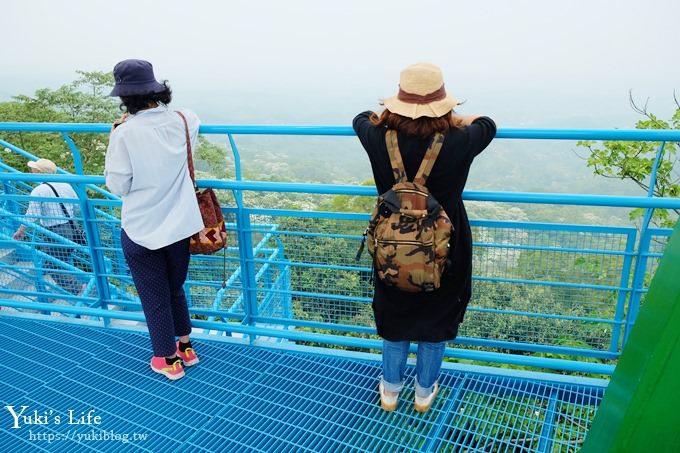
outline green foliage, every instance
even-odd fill
[[[576,145],[587,148],[592,152],[587,160],[588,166],[592,168],[595,174],[609,178],[627,179],[633,181],[645,191],[649,191],[649,183],[659,145],[652,142],[631,141],[627,142],[617,141],[605,141],[599,144],[593,141],[581,141]],[[657,171],[657,179],[653,188],[654,195],[661,197],[680,197],[680,176],[676,167],[677,159],[677,144],[669,142],[665,144],[664,154]],[[636,129],[680,129],[680,104],[669,122],[661,119],[647,112],[646,108],[638,108],[631,99],[632,106],[637,112],[644,115],[645,119],[638,121],[636,125]],[[680,214],[677,210],[673,213],[666,210],[656,209],[652,219],[655,224],[661,227],[672,227]],[[630,220],[641,219],[644,214],[644,209],[636,209],[630,212]]]
[[[45,88],[37,90],[32,96],[22,95],[14,96],[12,101],[0,103],[0,121],[15,122],[94,123],[110,123],[120,115],[118,100],[107,96],[115,82],[110,72],[92,71],[76,71],[79,78],[54,90]],[[61,134],[35,133],[8,133],[2,135],[3,139],[39,157],[53,160],[57,165],[70,171],[74,170],[73,157]],[[70,135],[80,151],[85,174],[102,174],[104,170],[104,161],[108,140],[108,134],[78,134]],[[205,162],[205,170],[218,180],[233,176],[226,149],[210,142],[203,137],[199,137],[199,143],[194,155],[199,165]],[[11,152],[3,153],[2,158],[5,163],[18,169],[25,169],[26,159]]]
[[[336,212],[370,213],[374,209],[376,202],[376,198],[374,197],[344,195],[337,195],[329,202],[324,203],[320,208]],[[374,186],[373,178],[362,182],[360,185],[365,186]]]
[[[119,113],[118,106],[115,100],[106,96],[113,85],[113,74],[96,71],[77,71],[79,78],[54,90],[45,88],[37,90],[33,96],[19,95],[14,97],[12,101],[0,103],[0,121],[25,122],[112,122]],[[3,139],[39,157],[52,159],[57,165],[69,170],[73,170],[73,160],[70,150],[60,134],[30,133],[8,133]],[[104,159],[108,137],[102,134],[73,134],[72,138],[81,152],[85,174],[103,174]],[[25,159],[14,154],[4,153],[3,158],[8,164],[20,169],[25,168]]]
[[[196,171],[208,171],[213,178],[218,179],[222,179],[233,178],[234,174],[233,167],[233,159],[229,158],[227,154],[227,150],[223,147],[211,142],[204,137],[199,136],[198,146],[194,154],[194,163]]]
[[[353,258],[356,248],[356,242],[332,235],[338,234],[336,221],[315,218],[312,232],[324,234],[315,236],[284,234],[280,235],[286,252],[293,255],[288,258],[311,264],[317,264],[321,267],[309,267],[293,266],[291,273],[291,290],[295,291],[334,294],[352,297],[367,297],[368,279],[371,275],[364,275],[354,270],[331,269],[324,266],[331,265],[346,266]],[[358,322],[370,326],[370,305],[356,301],[324,299],[316,296],[298,296],[293,301],[296,318],[301,319],[354,325]],[[278,222],[280,232],[300,232],[309,231],[309,219],[299,218],[283,218]]]

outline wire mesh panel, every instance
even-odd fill
[[[635,229],[479,221],[474,223],[473,297],[461,330],[462,336],[491,348],[524,349],[525,345],[560,346],[566,348],[609,352],[617,340],[629,291],[628,280],[635,236]],[[291,316],[282,315],[282,321],[304,321],[317,323],[319,332],[336,332],[340,327],[373,328],[370,302],[372,297],[371,262],[367,252],[359,263],[354,260],[366,222],[336,213],[308,213],[277,215],[272,212],[265,219],[278,227],[266,239],[266,246],[280,251],[272,263],[290,266],[290,287],[283,291],[292,304]],[[253,229],[253,237],[262,237],[264,230]],[[263,256],[255,259],[261,264],[268,260]]]
[[[648,252],[646,255],[646,264],[644,284],[644,289],[647,290],[659,264],[665,248],[670,238],[672,230],[668,229],[649,229],[648,232],[650,239]]]
[[[80,201],[72,186],[66,183],[39,184],[32,186],[23,183],[5,182],[0,193],[0,249],[0,297],[15,300],[46,302],[63,305],[79,305],[93,302],[97,294],[94,279],[92,255],[88,244]]]
[[[457,341],[465,347],[507,351],[557,347],[556,352],[581,354],[586,350],[610,359],[619,351],[630,288],[631,264],[635,256],[635,229],[498,221],[473,221],[473,296]],[[291,328],[317,333],[374,335],[370,255],[365,253],[359,262],[355,260],[368,215],[332,212],[286,211],[225,206],[229,248],[212,256],[193,256],[185,288],[193,314],[201,319],[240,322],[248,317],[260,327]],[[79,199],[63,199],[65,210],[51,198],[28,196],[30,185],[5,182],[1,207],[5,214],[2,225],[7,251],[2,265],[9,270],[2,280],[4,294],[43,302],[48,300],[43,293],[58,292],[68,304],[97,306],[101,303],[116,309],[142,311],[120,244],[120,201],[115,197],[92,193],[84,205]],[[81,245],[70,240],[71,230],[58,234],[48,228],[52,220],[85,230],[83,206],[87,208],[90,243]],[[20,224],[30,224],[26,232],[32,243],[15,243],[10,239]],[[56,209],[35,213],[30,203],[39,202]],[[234,202],[232,191],[217,190],[220,199]],[[659,252],[652,248],[647,263],[651,272]],[[660,232],[651,247],[664,240],[664,232]]]
[[[234,214],[226,211],[225,218],[228,248],[212,255],[196,255],[192,256],[185,286],[185,291],[190,308],[195,311],[209,311],[211,315],[199,315],[213,320],[218,319],[228,321],[233,314],[241,315],[245,312],[242,302],[243,289],[237,236],[235,232]],[[137,293],[124,256],[121,243],[120,202],[109,200],[94,200],[97,229],[106,270],[104,276],[109,280],[110,298],[105,302],[109,304],[131,310],[141,311]]]
[[[89,214],[90,233],[85,233],[85,216],[81,209],[83,205],[78,198],[51,197],[23,183],[3,183],[0,195],[0,208],[2,215],[0,229],[0,297],[11,300],[18,300],[97,307],[102,303],[111,309],[141,312],[138,296],[122,251],[120,235],[120,201],[116,197],[90,193],[86,204]],[[191,309],[211,310],[210,320],[228,320],[233,313],[242,316],[244,312],[238,241],[235,231],[235,213],[227,212],[224,217],[227,223],[229,248],[214,256],[193,256],[185,288]],[[63,183],[53,183],[59,194],[75,195],[70,185]],[[97,291],[105,281],[101,298]],[[51,189],[41,183],[40,190]],[[94,273],[96,263],[99,267],[98,275]],[[16,235],[24,230],[22,237]]]
[[[540,434],[548,402],[544,386],[518,381],[513,383],[494,377],[475,377],[467,382],[455,407],[451,409],[450,418],[442,435],[442,443],[439,451],[457,451],[530,452],[536,451],[540,441]]]
[[[554,418],[554,430],[553,443],[551,451],[555,452],[574,453],[580,450],[588,432],[598,407],[602,400],[603,396],[602,392],[594,389],[583,389],[573,388],[568,391],[563,400],[558,402],[556,406]]]
[[[473,223],[474,252],[473,263],[473,296],[459,334],[465,337],[516,343],[521,350],[523,344],[550,345],[606,351],[611,349],[614,334],[620,329],[623,314],[622,309],[629,292],[628,279],[635,235],[635,229],[543,224],[528,224],[478,221]]]
[[[333,330],[333,324],[352,326],[372,326],[372,314],[370,307],[372,289],[369,282],[370,274],[366,255],[360,264],[355,261],[364,223],[360,221],[329,218],[306,218],[302,212],[302,217],[268,215],[267,220],[276,225],[276,229],[270,232],[264,242],[267,248],[277,251],[276,256],[271,255],[270,265],[286,266],[285,285],[275,290],[291,305],[287,310],[269,314],[280,318],[327,323],[329,330]],[[253,228],[253,238],[261,236],[265,230]],[[267,264],[267,258],[255,257],[259,264]],[[270,294],[264,289],[261,297],[267,298]]]
[[[523,380],[516,380],[494,376],[470,375],[461,388],[456,398],[451,403],[447,418],[438,440],[436,451],[447,452],[532,452],[536,451],[571,452],[578,451],[602,397],[602,389],[562,386]]]

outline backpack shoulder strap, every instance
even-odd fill
[[[416,175],[413,182],[420,185],[425,185],[426,182],[443,145],[444,139],[444,135],[438,132],[436,132],[430,146],[427,150]]]
[[[398,145],[398,141],[397,132],[393,130],[387,130],[386,135],[386,143],[394,178],[396,183],[405,182],[407,181],[406,173]]]
[[[54,187],[50,184],[46,182],[42,184],[44,184],[48,186],[52,191],[55,195],[56,198],[60,198],[59,194],[58,193]],[[62,211],[67,218],[71,218],[69,215],[67,210],[62,202],[59,202],[60,208],[61,206]]]

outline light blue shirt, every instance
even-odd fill
[[[50,184],[56,191],[60,198],[71,199],[71,201],[65,200],[59,200],[54,202],[40,201],[30,201],[26,213],[26,221],[38,222],[45,227],[50,227],[66,223],[70,220],[66,217],[61,207],[62,204],[67,212],[68,218],[73,218],[75,214],[74,209],[77,205],[72,200],[77,200],[78,196],[70,185],[66,183],[51,182]],[[55,194],[49,186],[45,184],[40,184],[31,191],[31,197],[50,198],[55,198]]]
[[[190,236],[204,228],[195,193],[188,169],[184,123],[176,112],[162,105],[156,108],[141,111],[129,117],[111,133],[105,160],[105,170],[106,184],[111,192],[122,198],[121,226],[132,241],[148,249],[156,250]],[[193,152],[196,146],[200,121],[192,111],[182,110],[187,119]]]

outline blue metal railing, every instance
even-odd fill
[[[447,355],[453,358],[594,373],[610,373],[614,366],[603,361],[616,359],[634,321],[645,286],[645,276],[652,272],[661,252],[656,244],[668,237],[668,231],[650,228],[647,221],[639,233],[635,228],[480,220],[471,221],[475,240],[474,295],[455,348],[447,348]],[[199,187],[214,187],[223,198],[229,193],[234,203],[223,208],[230,225],[230,247],[226,252],[229,274],[224,286],[220,280],[222,257],[193,257],[189,276],[188,293],[197,328],[247,336],[251,342],[260,337],[361,349],[380,349],[370,316],[371,289],[366,277],[371,267],[367,260],[357,263],[352,260],[369,214],[248,207],[243,192],[288,192],[375,197],[375,188],[364,186],[243,181],[240,154],[233,135],[353,135],[351,128],[330,126],[253,126],[203,125],[201,134],[226,134],[235,160],[236,181],[198,180]],[[5,191],[0,194],[0,204],[25,204],[29,199],[25,192],[26,184],[45,180],[71,183],[78,193],[83,225],[87,228],[96,292],[89,304],[54,305],[46,302],[53,293],[0,287],[0,306],[101,318],[107,325],[118,320],[144,321],[117,239],[119,199],[106,196],[102,176],[22,174],[4,169],[0,176]],[[465,200],[494,202],[646,208],[649,218],[653,209],[680,209],[680,200],[646,197],[465,191]],[[500,129],[497,137],[513,139],[680,141],[680,131]],[[68,133],[107,133],[110,125],[82,124],[0,123],[0,132],[60,132],[78,160],[79,153]],[[7,223],[21,220],[23,210],[15,208],[1,223],[0,249],[18,247],[9,239]],[[10,144],[10,150],[30,159],[33,155]],[[99,192],[99,198],[87,197],[87,189]],[[11,191],[19,185],[24,187],[23,196]]]
[[[500,128],[495,137],[504,139],[557,140],[605,140],[628,141],[662,141],[675,142],[680,141],[680,130],[598,129],[541,129],[519,128]],[[288,135],[301,136],[305,135],[324,136],[351,136],[356,135],[350,126],[283,125],[202,125],[199,130],[200,134],[241,135]],[[112,125],[104,123],[42,123],[20,122],[5,122],[0,124],[0,132],[41,132],[74,133],[109,133]]]

